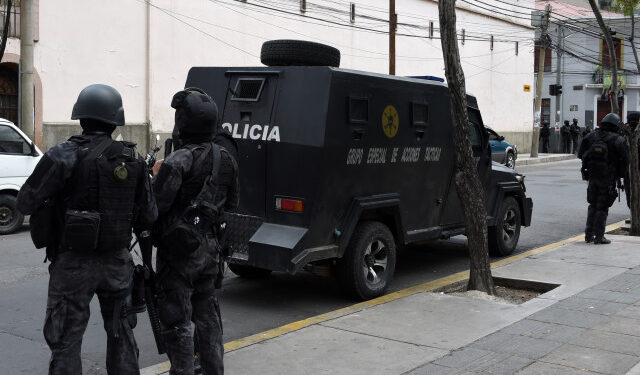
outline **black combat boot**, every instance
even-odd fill
[[[607,239],[603,236],[602,237],[598,237],[594,239],[594,244],[610,244],[611,242],[611,241]]]
[[[585,234],[585,242],[588,243],[592,243],[594,240],[594,235]]]

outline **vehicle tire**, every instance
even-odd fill
[[[9,234],[14,232],[21,227],[24,221],[24,216],[17,208],[17,201],[15,196],[4,194],[0,196],[0,235]]]
[[[319,43],[297,40],[271,40],[263,43],[261,51],[261,62],[267,66],[324,66],[339,67],[340,63],[340,51],[333,47]]]
[[[264,269],[245,265],[230,263],[229,262],[228,266],[231,271],[237,275],[244,278],[252,279],[256,279],[268,277],[272,272],[272,270]]]
[[[505,159],[505,166],[507,166],[509,168],[515,169],[516,160],[515,158],[515,154],[512,152],[508,152]]]
[[[345,253],[338,263],[338,276],[345,289],[350,296],[363,300],[374,298],[383,295],[393,278],[396,261],[396,246],[392,233],[383,223],[372,221],[359,223],[355,229]]]
[[[489,228],[488,234],[489,246],[489,251],[492,256],[505,256],[513,253],[518,243],[521,227],[521,216],[519,204],[514,197],[509,196],[504,198],[501,206],[496,218],[496,225]]]

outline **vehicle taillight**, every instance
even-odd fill
[[[279,210],[293,212],[302,213],[304,208],[304,204],[302,200],[287,198],[282,198],[276,197],[276,209]]]

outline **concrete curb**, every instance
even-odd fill
[[[519,166],[532,165],[548,163],[563,161],[577,159],[576,155],[572,154],[548,154],[535,158],[525,157],[521,159],[519,157],[516,161],[516,168]]]

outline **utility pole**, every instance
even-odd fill
[[[538,70],[536,86],[536,98],[535,100],[533,132],[530,157],[538,157],[539,130],[542,119],[541,106],[542,87],[543,83],[544,73],[545,54],[547,46],[547,30],[549,22],[549,16],[551,9],[550,3],[545,6],[545,12],[543,16],[543,21],[541,26],[540,47],[538,66]]]
[[[21,85],[20,89],[21,101],[21,121],[20,128],[30,139],[34,140],[34,94],[33,63],[34,35],[34,23],[33,0],[22,0],[20,3],[21,20],[20,25],[20,47],[20,67]]]
[[[563,42],[563,32],[562,28],[559,23],[557,26],[557,39],[556,60],[556,87],[561,84],[562,79],[561,72],[561,65]],[[557,93],[555,97],[555,115],[554,117],[557,124],[560,124],[562,120],[560,115],[561,105],[562,93]]]
[[[397,23],[397,15],[395,9],[395,0],[390,0],[389,7],[389,75],[395,75],[396,67],[396,55],[395,38]]]

